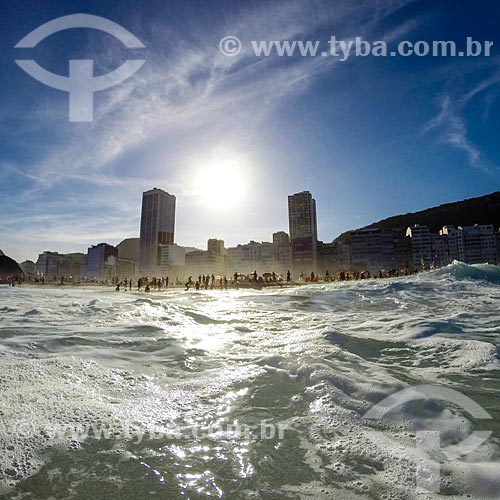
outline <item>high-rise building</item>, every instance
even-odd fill
[[[140,245],[140,238],[127,238],[122,241],[117,245],[119,258],[122,258],[134,261],[138,264],[139,263]]]
[[[118,249],[115,247],[106,243],[100,243],[100,244],[89,247],[87,254],[87,278],[91,280],[104,281],[111,281],[116,274],[118,255]]]
[[[431,246],[432,264],[435,266],[440,267],[448,265],[450,263],[449,252],[449,245],[448,236],[445,234],[437,234],[431,233]]]
[[[137,277],[139,264],[140,242],[140,238],[126,238],[117,245],[118,252],[118,256],[116,277],[119,279],[132,279]]]
[[[488,224],[479,225],[477,224],[473,226],[469,226],[459,227],[463,234],[464,246],[465,262],[469,264],[487,263],[494,264],[497,262],[497,253],[495,232],[493,226]]]
[[[62,259],[62,255],[57,252],[46,251],[39,255],[36,264],[37,272],[44,280],[49,281],[51,280],[55,281],[59,279],[61,274],[60,270],[61,266]]]
[[[161,245],[161,251],[160,274],[163,277],[182,272],[185,265],[185,256],[187,252],[197,250],[194,248],[190,248],[179,246],[174,244],[172,245]]]
[[[37,260],[35,272],[37,277],[44,278],[45,281],[58,281],[62,278],[67,281],[71,281],[76,282],[80,280],[81,276],[81,266],[86,256],[82,253],[61,254],[57,252],[46,251],[39,255]]]
[[[278,231],[278,232],[273,233],[273,242],[274,244],[283,245],[288,245],[290,244],[290,240],[289,236],[286,232],[282,231]]]
[[[309,191],[304,191],[288,196],[289,232],[293,250],[294,272],[308,274],[312,271],[317,271],[317,229],[316,202]]]
[[[334,241],[330,243],[325,243],[320,241],[318,244],[318,270],[320,274],[326,275],[327,270],[330,276],[332,276],[339,271],[349,271],[351,268],[351,243],[349,242]],[[362,269],[366,271],[366,266]]]
[[[429,269],[432,262],[432,250],[431,237],[429,229],[427,226],[422,226],[417,224],[407,228],[406,236],[411,238],[412,242],[413,258],[413,263],[414,269],[420,270],[424,269]]]
[[[36,279],[37,272],[36,268],[36,264],[32,261],[28,260],[25,260],[25,261],[19,264],[25,275],[26,280],[31,281]],[[3,255],[0,250],[0,256]]]
[[[445,225],[439,232],[440,235],[446,235],[448,238],[448,254],[450,263],[456,260],[463,261],[465,260],[464,245],[464,238],[463,231],[458,229],[452,225]]]
[[[185,269],[187,273],[195,278],[200,275],[213,274],[216,276],[223,276],[225,273],[225,259],[222,254],[206,250],[196,250],[191,252],[187,252],[185,256]]]
[[[296,238],[312,237],[316,241],[317,235],[316,203],[309,191],[305,191],[288,196],[289,227],[290,237],[293,243]]]
[[[251,240],[248,244],[240,244],[235,247],[227,248],[227,266],[228,274],[232,275],[235,272],[246,274],[256,271],[260,274],[263,272],[261,268],[261,244]]]
[[[224,241],[219,239],[209,239],[207,245],[207,251],[222,255],[225,253]]]
[[[351,232],[351,264],[354,269],[360,271],[368,270],[372,275],[376,275],[382,270],[388,271],[395,268],[395,259],[393,235],[391,231],[385,230],[378,228],[367,228]]]
[[[408,272],[412,272],[414,268],[413,263],[413,255],[412,238],[406,235],[406,233],[402,233],[398,231],[395,231],[393,241],[394,247],[395,269],[401,271]]]
[[[285,276],[288,271],[293,269],[293,256],[292,247],[289,236],[286,232],[282,231],[277,232],[273,233],[273,244],[275,248],[276,268],[277,272]]]
[[[140,263],[139,267],[141,273],[153,273],[157,272],[161,262],[161,245],[174,245],[175,208],[176,202],[176,197],[158,188],[143,192],[140,237]]]

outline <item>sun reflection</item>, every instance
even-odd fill
[[[216,483],[216,479],[212,472],[207,470],[202,473],[194,474],[176,474],[179,481],[179,488],[186,490],[191,489],[201,494],[204,494],[209,497],[216,497],[221,498],[223,495],[223,491]]]

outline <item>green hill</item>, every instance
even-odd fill
[[[404,233],[408,226],[418,224],[428,226],[432,232],[438,232],[444,225],[467,226],[477,224],[492,224],[497,230],[500,225],[500,192],[495,192],[490,194],[483,196],[446,204],[416,212],[407,214],[394,216],[374,223],[361,229],[378,227],[384,229],[392,230],[399,233]],[[349,233],[347,232],[338,237],[335,241],[345,241]]]

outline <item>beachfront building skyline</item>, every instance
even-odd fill
[[[154,188],[143,193],[140,232],[140,243],[139,272],[148,274],[157,272],[161,264],[161,249],[162,245],[174,245],[175,214],[176,202],[176,197],[161,189]]]
[[[309,191],[303,191],[288,196],[288,207],[289,233],[292,246],[294,270],[295,273],[301,273],[308,274],[312,271],[317,271],[317,245],[318,247],[317,227],[316,202]]]
[[[141,238],[127,238],[115,247],[104,243],[90,247],[87,254],[60,254],[56,252],[45,252],[39,256],[36,266],[36,277],[52,281],[67,280],[108,281],[112,278],[118,279],[137,278],[141,276],[166,276],[182,278],[212,273],[218,276],[257,273],[261,275],[267,273],[285,276],[289,270],[296,279],[301,274],[308,277],[312,271],[324,276],[327,270],[330,276],[340,271],[360,272],[367,271],[374,275],[384,271],[398,271],[413,272],[446,265],[456,260],[471,264],[486,262],[496,264],[500,255],[500,233],[490,224],[463,226],[446,225],[438,232],[432,232],[428,226],[418,224],[403,230],[370,227],[349,232],[331,243],[317,242],[316,202],[308,190],[288,196],[289,225],[293,238],[284,231],[273,232],[272,242],[265,241],[240,244],[226,249],[222,239],[214,238],[208,239],[206,250],[161,242],[174,240],[175,208],[176,198],[165,191],[155,188],[143,193],[143,210],[141,216]],[[153,265],[148,269],[139,265],[146,243],[150,243]],[[26,262],[26,276],[33,278],[33,266]],[[109,247],[114,250],[102,258],[102,250]],[[146,239],[149,234],[151,242]]]
[[[87,255],[79,252],[64,254],[53,251],[45,251],[39,255],[36,264],[36,278],[47,280],[58,281],[62,278],[69,280],[79,281],[81,277],[85,275],[87,266]]]

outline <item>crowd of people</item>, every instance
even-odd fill
[[[236,288],[256,284],[268,284],[285,282],[292,283],[292,279],[290,271],[288,271],[285,278],[280,274],[273,272],[260,275],[255,271],[246,275],[235,272],[231,280],[224,276],[217,276],[207,273],[194,278],[190,275],[185,281],[181,280],[177,277],[173,283],[168,276],[159,278],[153,277],[151,278],[144,276],[138,279],[136,286],[137,291],[145,290],[143,292],[160,291],[165,290],[171,287],[185,287],[185,292],[191,289],[200,290],[213,290],[215,289],[228,290],[228,287]],[[131,291],[135,286],[131,278],[121,280],[115,279],[111,282],[115,285],[115,291]]]
[[[150,278],[145,276],[138,279],[135,284],[132,278],[121,279],[113,278],[111,282],[115,287],[115,291],[132,291],[133,288],[139,291],[149,292],[166,290],[170,287],[184,287],[186,291],[193,290],[212,290],[216,289],[225,290],[231,288],[263,286],[275,284],[293,284],[344,281],[355,280],[391,278],[405,276],[418,272],[417,268],[416,270],[406,268],[401,270],[381,270],[373,276],[368,270],[362,271],[349,271],[341,270],[332,275],[327,269],[323,277],[313,272],[308,275],[302,273],[294,280],[289,269],[285,275],[273,271],[260,274],[256,270],[248,274],[234,273],[231,280],[224,276],[218,276],[209,273],[200,275],[196,278],[189,276],[188,278],[171,280],[168,276],[158,278],[154,277]],[[11,281],[11,286],[20,285],[21,281]],[[61,285],[65,280],[61,276]],[[426,270],[423,263],[422,270]],[[41,278],[41,285],[45,280]]]
[[[355,280],[392,278],[412,274],[407,268],[403,270],[382,270],[373,276],[369,271],[338,271],[332,276],[327,269],[323,277],[313,272],[308,275],[301,273],[296,280],[292,279],[291,271],[287,271],[286,276],[273,272],[259,274],[255,271],[246,275],[235,272],[231,280],[224,276],[217,276],[207,273],[194,278],[190,276],[184,280],[180,280],[177,276],[173,283],[168,276],[159,278],[140,277],[137,282],[137,292],[142,290],[146,292],[167,290],[171,286],[184,287],[185,291],[192,289],[197,291],[204,290],[228,290],[228,287],[237,288],[243,286],[280,284],[284,283],[293,284],[344,281]],[[115,282],[117,291],[133,289],[133,279],[126,279]]]

